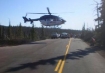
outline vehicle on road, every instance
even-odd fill
[[[52,35],[51,33],[51,38],[53,39],[61,37],[59,36],[61,35],[57,33],[53,33]]]
[[[63,38],[70,38],[70,35],[67,33],[65,32],[61,34],[60,37]]]

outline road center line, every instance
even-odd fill
[[[65,63],[61,61],[63,60],[59,60],[57,65],[54,71],[58,71],[59,68],[62,62],[63,64]],[[69,45],[66,45],[67,51],[66,49],[65,57],[67,54]],[[62,67],[63,69],[63,66]]]
[[[68,46],[70,45],[66,45],[66,49]]]
[[[54,71],[58,71],[59,68],[62,61],[63,60],[59,60],[59,61]]]
[[[62,73],[65,62],[66,58],[67,55],[70,47],[71,39],[70,39],[66,52],[63,60],[60,68],[58,72],[58,73]]]
[[[58,73],[62,73],[63,68],[65,63],[65,60],[63,60],[60,68],[58,72]]]

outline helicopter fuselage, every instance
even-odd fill
[[[43,15],[45,16],[41,16],[39,19],[39,20],[41,23],[42,24],[46,26],[51,26],[64,24],[66,21],[58,16],[52,15]]]
[[[40,21],[42,25],[48,26],[52,26],[64,24],[66,21],[60,17],[59,16],[51,15],[55,13],[50,13],[50,11],[48,7],[47,8],[48,13],[26,13],[26,16],[25,17],[21,17],[23,18],[25,23],[28,22],[30,22],[32,25],[33,21]],[[48,15],[44,15],[39,18],[35,19],[28,18],[30,19],[26,18],[27,14],[50,14]]]

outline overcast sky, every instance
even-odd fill
[[[50,12],[55,13],[69,12],[73,12],[75,13],[59,14],[55,14],[61,17],[67,21],[66,23],[62,25],[62,28],[69,29],[82,29],[82,27],[85,21],[86,27],[93,27],[94,29],[94,25],[95,25],[98,23],[93,20],[96,18],[96,12],[95,7],[97,6],[93,4],[95,4],[94,0],[0,0],[0,22],[3,26],[4,25],[8,26],[9,18],[11,21],[11,25],[14,25],[12,26],[18,25],[21,21],[23,27],[24,26],[31,26],[31,24],[29,23],[24,23],[22,17],[23,15],[24,17],[27,12],[47,12],[46,7],[49,7],[50,8]],[[28,15],[29,18],[38,18],[43,15]],[[39,21],[37,21],[36,23],[35,21],[35,26],[38,27],[42,26],[41,25]],[[100,3],[100,0],[96,0],[96,1]]]

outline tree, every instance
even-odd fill
[[[0,38],[1,40],[3,36],[2,35],[2,27],[0,23]]]
[[[101,28],[101,32],[102,44],[105,45],[105,39],[104,41],[105,37],[105,0],[102,0],[102,4],[101,17],[102,18],[101,21],[103,22],[101,26],[102,30]]]
[[[84,38],[85,34],[85,22],[82,28],[82,31],[81,38]]]
[[[2,26],[2,38],[4,41],[5,37],[5,26]]]
[[[12,37],[12,33],[11,22],[9,20],[8,32],[7,30],[8,36],[8,38],[11,39]]]
[[[105,45],[105,39],[104,41],[105,37],[105,0],[101,0],[102,4],[99,8],[98,8],[101,14],[101,16],[100,17],[96,19],[96,21],[100,21],[101,22],[98,26],[97,24],[98,28],[96,28],[96,32],[97,36],[96,34],[98,40],[100,41],[98,42],[102,44],[100,45]]]
[[[91,40],[94,35],[94,30],[90,29],[92,28],[87,28],[86,30],[85,26],[85,22],[82,29],[82,32],[81,37],[84,41],[92,43],[91,42]]]
[[[31,40],[36,40],[36,32],[34,27],[34,23],[32,24],[31,33]]]
[[[23,37],[23,35],[22,26],[20,22],[18,30],[18,35],[20,38],[21,40]]]
[[[45,39],[45,34],[43,25],[42,24],[41,33],[41,39]]]

